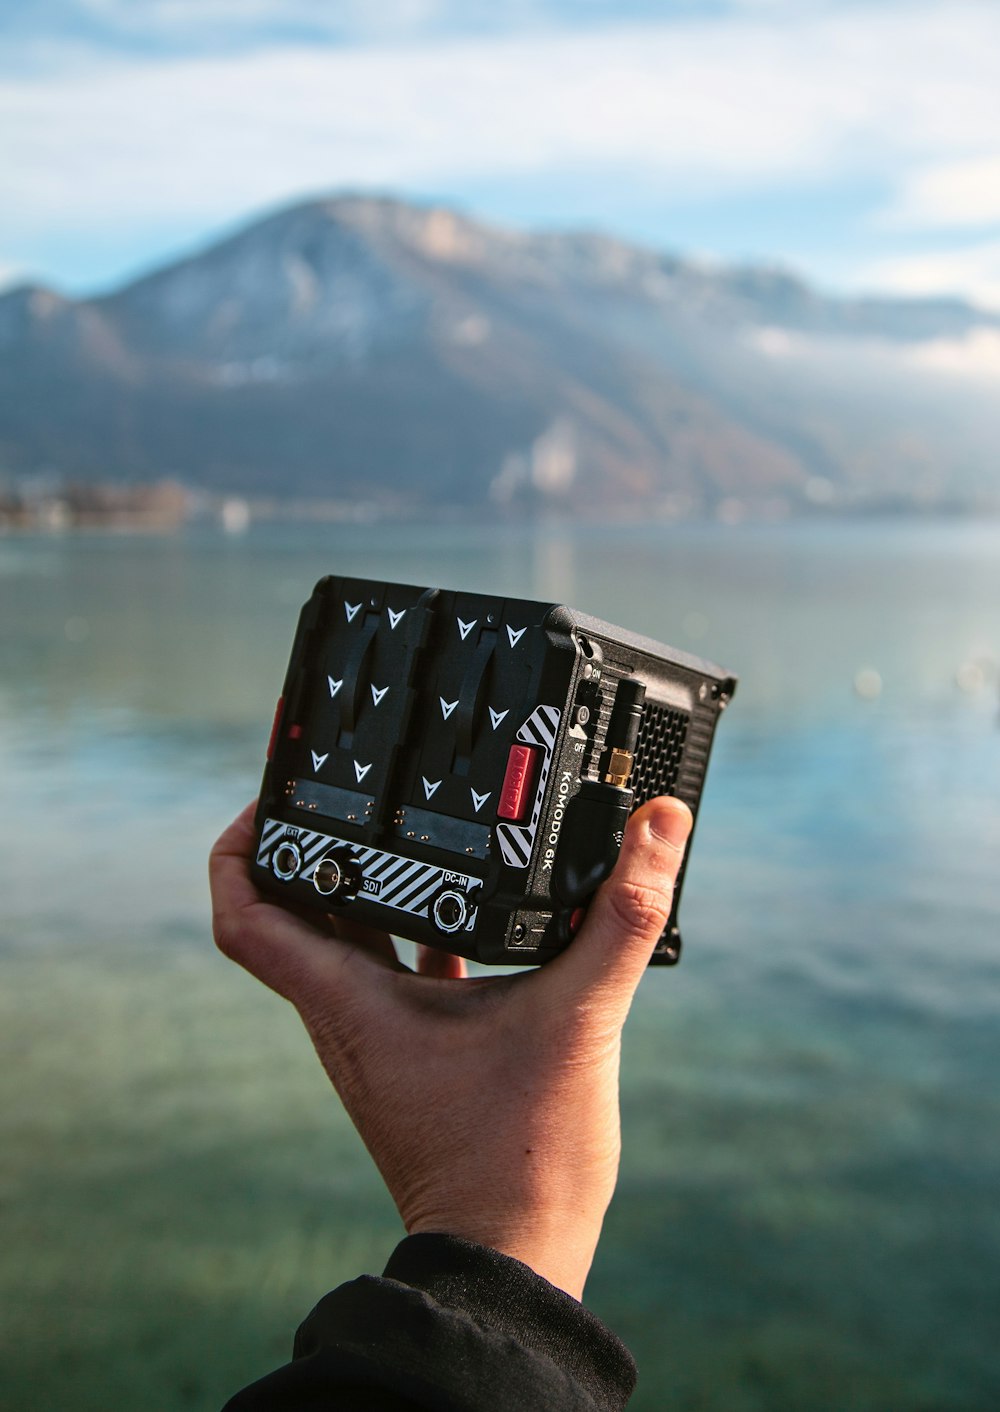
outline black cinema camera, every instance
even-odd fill
[[[717,719],[735,691],[736,679],[716,666],[559,605],[329,576],[320,581],[302,611],[272,734],[256,820],[259,839],[252,875],[256,884],[296,904],[347,913],[385,931],[486,963],[531,964],[547,961],[569,943],[589,897],[614,866],[630,810],[658,794],[675,794],[697,814]],[[671,918],[651,960],[676,963],[682,945],[676,915],[684,874],[678,879]]]

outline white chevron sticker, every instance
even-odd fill
[[[462,641],[464,641],[475,626],[478,620],[473,620],[468,623],[464,622],[459,616],[457,622]]]
[[[348,622],[353,622],[354,619],[361,607],[361,603],[351,605],[345,600],[344,605]]]
[[[498,726],[504,719],[509,712],[509,708],[499,712],[495,711],[492,707],[489,707],[489,712],[491,719],[493,729],[496,730]]]
[[[357,760],[353,761],[358,782],[361,782],[369,771],[371,767],[371,761],[368,765],[361,766]]]
[[[318,772],[321,767],[328,757],[328,752],[322,755],[317,754],[315,751],[311,751],[311,754],[314,767],[314,771]]]
[[[440,787],[441,781],[431,783],[426,777],[422,777],[422,782],[424,787],[426,799],[430,800],[438,788]]]
[[[439,697],[439,699],[444,719],[447,720],[453,712],[459,703],[457,699],[450,703],[446,702],[443,697]]]
[[[478,794],[475,790],[470,787],[470,791],[475,811],[477,814],[490,797],[492,790],[483,794]]]
[[[335,698],[339,691],[343,685],[343,679],[339,680],[334,680],[332,676],[328,676],[328,681],[331,698]]]
[[[518,642],[523,635],[526,629],[522,628],[515,631],[510,625],[507,625],[507,631],[511,647],[516,646]]]
[[[380,689],[375,687],[372,683],[371,688],[374,704],[377,707],[385,696],[389,689],[388,686]]]
[[[395,612],[390,608],[387,608],[391,629],[394,630],[405,615],[406,609]]]

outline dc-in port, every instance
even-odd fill
[[[432,919],[437,929],[447,934],[453,933],[461,929],[468,919],[469,909],[465,895],[452,890],[445,890],[437,895],[432,906]]]
[[[302,867],[302,856],[298,845],[290,840],[283,840],[272,853],[271,864],[274,873],[281,881],[289,881],[296,877]]]

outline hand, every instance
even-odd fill
[[[621,1031],[637,984],[670,913],[672,891],[691,826],[691,812],[678,800],[659,798],[632,815],[615,872],[595,896],[579,933],[568,948],[545,966],[516,974],[468,979],[461,959],[421,947],[416,974],[400,963],[390,938],[343,916],[306,918],[266,901],[250,881],[248,865],[255,842],[252,805],[219,838],[210,858],[215,940],[222,951],[295,1005],[312,1038],[318,1055],[389,1188],[408,1233],[439,1232],[463,1237],[511,1255],[580,1299],[617,1177],[620,1149],[618,1086]]]

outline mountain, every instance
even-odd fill
[[[16,477],[47,470],[75,480],[154,480],[169,476],[215,492],[314,499],[363,499],[401,508],[553,500],[609,510],[654,503],[682,514],[736,501],[794,507],[811,504],[974,504],[1000,501],[995,455],[1000,422],[994,387],[978,366],[1000,347],[1000,318],[957,300],[834,299],[777,269],[716,269],[594,234],[524,233],[492,227],[445,208],[346,195],[300,204],[261,219],[205,250],[100,297],[75,301],[35,285],[0,296],[0,471]]]

